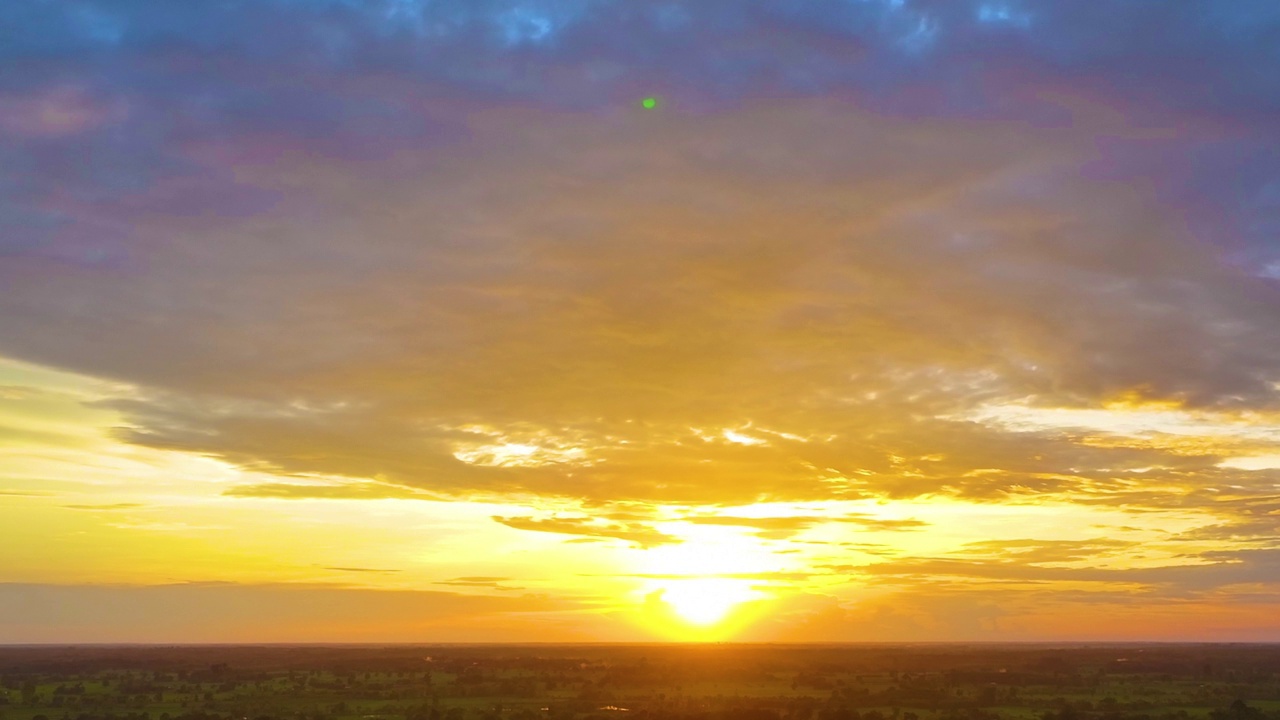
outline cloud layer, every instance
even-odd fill
[[[0,6],[0,154],[0,356],[120,382],[129,388],[93,405],[119,417],[116,439],[135,447],[204,455],[274,478],[227,487],[230,500],[487,499],[574,511],[492,517],[507,528],[657,549],[683,541],[671,526],[742,530],[765,542],[812,538],[831,525],[858,532],[934,531],[935,520],[797,511],[763,518],[740,512],[754,502],[932,502],[1039,504],[1200,520],[1197,529],[1172,534],[1146,568],[1116,566],[1118,557],[1147,545],[1038,538],[965,546],[956,558],[899,554],[874,564],[831,562],[885,586],[941,577],[973,581],[1146,584],[1166,597],[1269,582],[1280,518],[1274,448],[1280,440],[1280,136],[1280,11],[1270,2],[775,0],[630,3],[619,0],[270,0],[263,2],[81,1]],[[506,590],[505,575],[454,575],[441,582]],[[109,499],[65,508],[128,513],[138,505]]]

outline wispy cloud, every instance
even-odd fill
[[[493,520],[516,529],[581,536],[588,538],[605,538],[622,540],[643,547],[680,542],[678,538],[661,532],[647,525],[635,523],[625,524],[596,522],[589,518],[570,518],[558,517],[544,518],[495,516]]]
[[[755,528],[761,537],[776,539],[787,538],[818,525],[829,523],[841,523],[850,524],[866,530],[890,531],[914,530],[926,527],[928,523],[914,519],[898,519],[880,518],[864,514],[856,514],[836,517],[812,516],[793,516],[747,517],[723,515],[708,515],[690,516],[682,518],[685,522],[703,525],[714,525]]]

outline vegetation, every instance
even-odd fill
[[[187,647],[0,647],[0,720],[1152,720],[1280,720],[1280,647],[1247,645],[1143,646],[750,646],[601,646]]]

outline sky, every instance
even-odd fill
[[[34,0],[0,3],[0,642],[1203,641],[1280,640],[1280,3],[1258,0]]]

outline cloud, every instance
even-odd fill
[[[71,136],[86,132],[104,124],[123,120],[128,110],[117,103],[115,107],[107,106],[88,96],[83,89],[72,86],[56,86],[42,89],[31,95],[0,95],[0,125],[7,133],[33,140]]]
[[[966,543],[958,552],[966,556],[984,556],[1010,560],[1026,564],[1063,563],[1098,559],[1102,557],[1117,555],[1136,546],[1136,542],[1105,538],[1095,538],[1087,540],[1042,540],[1034,539],[1012,540],[986,540]]]
[[[1174,455],[1158,448],[1098,447],[1060,430],[1018,433],[950,417],[984,403],[1031,394],[1044,402],[1092,402],[1135,386],[1189,400],[1248,390],[1259,404],[1271,401],[1261,384],[1270,314],[1242,315],[1221,304],[1242,290],[1183,237],[1134,234],[1125,245],[1080,243],[1077,233],[1117,231],[1100,207],[1123,219],[1147,209],[1072,179],[1072,165],[1033,159],[1058,152],[1032,131],[979,140],[962,128],[894,122],[820,103],[692,120],[641,132],[580,123],[551,131],[537,114],[495,121],[486,138],[508,137],[500,158],[468,160],[469,180],[422,177],[414,187],[340,174],[348,217],[339,221],[257,220],[279,240],[270,247],[251,239],[260,231],[208,229],[223,252],[212,266],[193,243],[156,251],[150,278],[126,287],[93,278],[21,288],[13,336],[67,362],[95,362],[99,372],[130,377],[152,389],[109,405],[129,418],[121,438],[153,447],[211,453],[243,466],[288,474],[384,478],[386,484],[448,495],[523,493],[586,498],[713,502],[943,493],[982,498],[1064,492],[1132,467],[1205,467],[1218,457]],[[54,338],[35,330],[54,321],[75,323],[67,298],[95,297],[94,322],[118,324],[162,296],[170,303],[157,321],[103,345],[88,331]],[[1158,329],[1149,307],[1176,324],[1210,314],[1178,333],[1210,333],[1175,345],[1202,349],[1180,366],[1163,338],[1129,339]],[[745,417],[767,430],[754,445],[702,438],[687,428],[740,428]],[[1059,183],[1035,198],[1007,197],[1027,173]],[[1247,343],[1213,337],[1220,315],[1251,328]],[[302,496],[346,491],[262,486],[230,493]],[[610,146],[644,159],[638,168],[611,170]],[[1165,297],[1163,287],[1180,277],[1209,294]],[[289,279],[253,284],[264,268],[287,268]],[[356,233],[373,233],[355,256],[344,239]],[[790,190],[778,196],[774,173],[786,170]],[[505,208],[494,204],[494,176],[501,176]],[[421,227],[434,227],[434,244],[416,243]],[[1077,151],[1068,133],[1058,139],[1067,158]],[[559,155],[572,136],[585,152]],[[581,179],[598,175],[611,181],[588,189]],[[349,495],[398,492],[362,486]],[[763,132],[773,140],[768,149],[752,145]],[[541,179],[549,165],[562,184]],[[1089,211],[1068,222],[1067,209]]]
[[[679,542],[678,538],[661,532],[642,524],[628,524],[598,523],[589,518],[561,518],[555,517],[539,519],[528,517],[509,517],[493,516],[494,521],[515,529],[582,536],[586,538],[604,538],[624,540],[638,547],[646,548],[659,545]]]
[[[508,591],[520,590],[524,588],[510,586],[503,584],[513,579],[506,577],[476,576],[460,577],[445,581],[437,581],[433,584],[442,585],[448,585],[462,587],[469,587]]]
[[[700,579],[727,579],[760,580],[781,583],[806,580],[814,577],[818,573],[802,572],[790,572],[779,571],[775,572],[706,573],[691,574],[687,573],[639,573],[623,575],[615,575],[610,577],[626,577],[664,580],[683,579],[687,580],[693,577]]]
[[[284,483],[264,483],[234,486],[224,490],[224,495],[232,497],[295,499],[336,499],[340,500],[361,499],[434,499],[429,495],[402,487],[369,482],[361,483],[345,483],[325,485]]]
[[[1103,407],[1125,397],[1243,416],[1275,409],[1280,360],[1277,284],[1266,273],[1280,157],[1256,150],[1273,146],[1278,84],[1264,63],[1278,15],[1265,3],[1112,4],[1105,10],[1064,2],[881,3],[705,2],[664,5],[508,0],[492,3],[156,3],[5,6],[0,26],[25,29],[0,46],[22,73],[0,73],[0,121],[13,131],[2,146],[0,353],[132,384],[136,392],[100,406],[121,414],[118,438],[143,446],[205,454],[300,481],[231,487],[227,496],[265,498],[565,498],[597,505],[618,501],[724,505],[765,500],[956,497],[982,502],[1058,499],[1133,507],[1235,510],[1195,489],[1207,477],[1258,488],[1262,481],[1215,469],[1230,448],[1209,444],[1192,451],[1062,427],[1020,431],[972,416],[991,405]],[[661,534],[621,520],[606,527],[658,541]],[[663,96],[660,112],[635,112],[637,96]],[[783,538],[807,520],[760,530]],[[1183,494],[1143,490],[1143,482],[1180,486]]]
[[[851,514],[851,515],[831,517],[819,516],[794,516],[748,517],[717,515],[688,516],[681,519],[686,522],[703,525],[716,525],[753,528],[759,531],[757,535],[771,539],[782,539],[791,537],[804,530],[826,523],[844,523],[856,525],[862,529],[885,531],[910,530],[926,527],[928,523],[914,519],[893,519],[879,518],[865,514]]]
[[[832,567],[833,570],[855,571],[870,577],[937,580],[948,577],[996,580],[1012,583],[1030,582],[1069,583],[1105,583],[1132,591],[1136,588],[1147,588],[1153,597],[1186,597],[1240,585],[1274,584],[1280,560],[1280,549],[1216,551],[1201,553],[1177,564],[1142,567],[1069,567],[1044,565],[1012,559],[998,560],[958,560],[938,558],[902,558],[855,567]]]
[[[49,395],[48,391],[32,387],[12,385],[0,386],[0,399],[8,401],[24,401],[41,400],[47,398]]]

